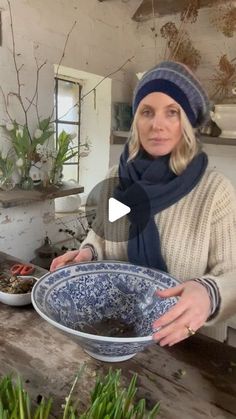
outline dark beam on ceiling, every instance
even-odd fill
[[[180,13],[183,9],[187,7],[190,1],[188,0],[143,0],[141,4],[133,16],[132,19],[136,21],[140,22],[151,19],[153,16],[153,7],[154,11],[156,17],[161,17],[175,14]],[[200,0],[200,7],[202,8],[207,7],[211,7],[217,4],[215,0]],[[219,3],[223,3],[230,2],[230,0],[220,0]]]

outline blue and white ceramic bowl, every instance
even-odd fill
[[[152,335],[152,323],[176,303],[176,298],[163,299],[153,295],[156,289],[164,289],[179,285],[178,281],[164,272],[123,262],[111,261],[101,261],[86,263],[72,264],[45,275],[35,284],[32,293],[32,303],[38,314],[53,325],[65,332],[77,338],[79,343],[89,355],[97,359],[110,362],[115,362],[127,360],[153,342]],[[135,326],[136,337],[110,337],[91,334],[80,331],[85,324],[94,324],[105,318],[118,318],[127,324]]]

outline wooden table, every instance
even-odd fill
[[[155,344],[128,361],[121,363],[111,364],[116,368],[121,368],[124,378],[127,383],[133,373],[138,372],[138,397],[146,397],[150,408],[156,401],[161,400],[161,413],[158,418],[172,419],[236,418],[236,349],[202,336],[195,336],[171,348],[162,348]],[[59,408],[69,391],[77,371],[85,361],[88,366],[78,386],[78,394],[84,405],[88,401],[91,388],[94,383],[94,372],[99,370],[105,374],[111,365],[97,361],[89,357],[80,347],[77,343],[41,318],[34,310],[32,306],[24,307],[11,307],[0,303],[0,375],[14,371],[20,373],[25,383],[26,388],[35,400],[38,394],[48,397],[52,395],[54,399],[53,417],[59,418]],[[182,370],[182,376],[178,378],[178,370]]]

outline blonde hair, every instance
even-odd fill
[[[170,168],[176,175],[180,175],[186,168],[193,158],[199,153],[201,149],[201,145],[199,141],[196,137],[195,132],[184,111],[180,106],[180,120],[182,128],[182,137],[180,141],[172,151],[171,154],[169,164]],[[137,155],[140,149],[141,145],[138,132],[137,125],[138,113],[138,109],[136,111],[131,129],[131,134],[129,140],[129,156],[128,161],[133,160]]]

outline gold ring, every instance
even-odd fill
[[[189,326],[185,326],[188,331],[188,335],[189,337],[194,335],[195,333],[195,331]]]

